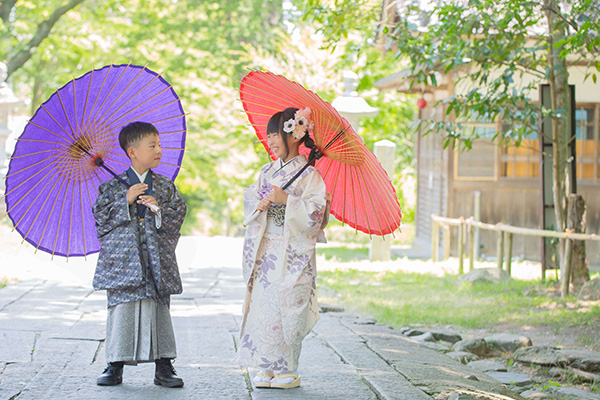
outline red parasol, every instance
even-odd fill
[[[312,136],[320,153],[324,156],[316,160],[315,166],[320,170],[328,190],[332,194],[331,213],[339,220],[360,231],[373,235],[383,235],[393,233],[401,224],[401,210],[395,190],[387,174],[373,153],[367,149],[362,140],[354,131],[347,120],[341,116],[331,105],[312,92],[282,76],[267,72],[253,71],[244,77],[241,83],[240,94],[244,109],[260,140],[273,159],[277,158],[268,148],[266,131],[268,121],[272,115],[289,107],[302,108],[309,108],[314,125]],[[301,145],[303,153],[308,155],[309,150]]]

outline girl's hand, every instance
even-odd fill
[[[267,199],[271,201],[274,204],[286,204],[287,202],[288,195],[279,187],[272,185],[273,190],[267,195]]]
[[[140,198],[137,202],[137,203],[145,205],[153,212],[156,214],[159,210],[157,201],[156,200],[153,196],[143,195],[144,196],[140,196]]]
[[[257,210],[264,211],[265,211],[270,207],[272,203],[268,199],[264,199],[260,201],[257,206]]]
[[[129,189],[127,193],[127,196],[128,204],[133,204],[139,196],[143,194],[147,189],[148,187],[149,186],[143,183],[137,183],[139,184],[132,185]]]

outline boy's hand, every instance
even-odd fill
[[[147,189],[148,187],[149,186],[143,183],[137,183],[139,184],[132,185],[129,189],[127,195],[128,204],[133,204],[139,196],[143,194]]]
[[[265,211],[269,208],[272,203],[267,199],[263,199],[258,203],[257,208],[257,210],[264,211]]]
[[[156,214],[159,210],[158,204],[156,200],[153,196],[146,195],[142,195],[141,197],[140,195],[140,200],[137,201],[137,203],[145,205],[153,212]]]
[[[267,195],[267,199],[271,201],[274,204],[286,204],[287,202],[288,195],[279,187],[272,185],[273,190]]]

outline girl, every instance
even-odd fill
[[[244,191],[244,207],[247,221],[256,211],[260,213],[256,219],[249,223],[245,238],[243,253],[243,274],[247,285],[240,334],[241,342],[238,348],[238,359],[242,366],[259,368],[260,372],[252,379],[256,387],[291,388],[300,386],[300,376],[296,373],[303,338],[309,333],[319,317],[315,283],[316,275],[315,248],[318,236],[327,222],[326,186],[318,170],[310,165],[285,191],[281,189],[307,162],[306,156],[298,154],[301,143],[312,149],[315,145],[308,133],[312,126],[309,109],[288,108],[273,115],[267,125],[268,145],[278,159],[263,166],[257,181]]]

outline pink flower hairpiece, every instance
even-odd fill
[[[284,123],[283,131],[287,133],[291,133],[296,139],[300,139],[313,129],[314,124],[311,118],[311,109],[307,107],[296,111],[294,118],[286,121]]]

